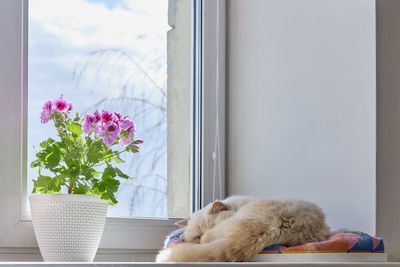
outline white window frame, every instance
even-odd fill
[[[27,74],[28,0],[0,0],[0,93],[0,111],[3,116],[3,125],[0,132],[0,167],[2,175],[0,179],[0,260],[36,260],[40,259],[31,219],[24,214],[26,199],[26,158],[27,132],[26,128],[27,116]],[[192,163],[196,162],[198,171],[193,170],[195,180],[192,184],[197,191],[193,190],[192,199],[198,199],[193,202],[194,211],[217,198],[222,199],[225,195],[225,141],[225,0],[196,0],[194,6],[201,7],[202,12],[195,11],[201,18],[200,26],[202,34],[193,39],[203,48],[192,63],[197,64],[196,73],[193,77],[193,85],[198,86],[200,94],[193,96],[193,106],[198,111],[192,115],[198,126],[194,131],[202,130],[198,136],[197,145],[192,152]],[[99,251],[112,254],[125,252],[129,254],[154,254],[159,249],[166,234],[175,229],[174,219],[107,218]],[[219,128],[219,148],[215,151],[216,129]],[[213,174],[218,171],[218,182]]]
[[[196,32],[202,32],[202,36],[197,36],[200,40],[197,41],[202,44],[201,55],[194,55],[193,59],[202,58],[201,62],[194,62],[195,71],[194,76],[194,86],[202,89],[194,91],[200,95],[193,97],[194,101],[194,129],[193,158],[198,161],[192,162],[194,182],[193,197],[194,201],[193,210],[196,210],[217,199],[223,199],[226,195],[225,160],[225,72],[226,61],[225,56],[226,52],[225,33],[225,12],[226,4],[225,0],[205,0],[194,2],[201,7],[203,12],[198,12],[197,16],[201,16],[201,25],[202,29]],[[194,133],[201,133],[201,135],[197,135]],[[200,76],[196,78],[196,74]]]

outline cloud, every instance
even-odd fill
[[[104,0],[90,0],[90,2],[82,0],[31,0],[29,10],[29,63],[30,80],[38,82],[29,84],[33,87],[38,85],[48,87],[56,87],[65,93],[76,85],[72,79],[80,79],[80,90],[92,91],[95,86],[97,95],[100,98],[106,95],[118,96],[128,80],[130,85],[138,90],[145,90],[148,97],[151,97],[152,91],[155,84],[162,88],[166,87],[166,33],[169,28],[167,21],[168,0],[120,0],[111,8],[105,5]],[[81,71],[85,71],[85,76],[73,75]],[[152,81],[145,77],[143,70]],[[109,51],[121,51],[112,53]]]

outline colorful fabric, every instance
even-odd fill
[[[265,249],[259,253],[263,254],[291,253],[347,253],[345,252],[353,253],[357,252],[372,253],[384,253],[384,246],[382,238],[374,237],[364,233],[337,232],[332,234],[328,237],[326,241],[310,243],[305,244],[291,247],[280,245],[275,245],[264,248]]]
[[[326,241],[310,243],[291,247],[289,247],[282,245],[275,245],[269,246],[263,249],[260,254],[297,253],[343,253],[347,252],[352,253],[384,253],[384,246],[382,238],[371,236],[365,233],[354,231],[346,231],[344,230],[339,232],[335,232],[328,236]],[[170,247],[183,242],[181,241],[179,237],[184,231],[183,229],[179,229],[170,234],[164,247]]]
[[[179,238],[181,234],[185,233],[184,232],[184,229],[179,229],[173,232],[168,236],[164,247],[167,248],[179,243],[183,243],[181,239]]]

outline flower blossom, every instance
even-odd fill
[[[128,116],[124,118],[120,125],[121,129],[122,129],[121,136],[120,140],[119,141],[120,144],[125,146],[131,144],[134,140],[135,126],[133,121],[128,117]]]
[[[83,132],[87,134],[89,133],[96,128],[96,117],[93,115],[88,114],[90,115],[86,115],[84,120],[82,128]]]
[[[97,111],[99,110],[96,110],[93,115],[95,116],[96,122],[96,123],[100,121],[101,121],[102,117],[102,115]]]
[[[113,145],[116,140],[117,140],[120,133],[120,129],[117,123],[111,121],[102,126],[102,127],[99,133],[99,135],[103,140],[106,145],[109,146]]]
[[[128,117],[125,117],[122,121],[120,125],[122,129],[127,130],[131,129],[132,127],[133,129],[133,133],[135,130],[135,126],[133,121],[127,116]]]
[[[51,115],[53,112],[53,105],[52,101],[47,101],[42,108],[42,110],[40,114],[40,117],[41,123],[47,123],[50,119]]]
[[[111,113],[107,111],[104,111],[104,109],[101,115],[102,117],[102,123],[109,123],[107,122],[113,121],[114,117],[113,113]]]
[[[114,120],[115,122],[120,123],[123,119],[121,114],[114,112],[115,117],[114,115]]]
[[[56,110],[57,111],[61,111],[59,112],[66,111],[69,107],[69,105],[66,100],[62,99],[62,95],[61,97],[55,100],[54,103],[53,103]]]
[[[102,124],[102,114],[99,113],[97,109],[93,114],[93,115],[95,119],[95,123],[94,128],[93,130],[94,134],[99,135],[99,134],[103,127]]]
[[[128,130],[122,130],[121,135],[121,137],[119,141],[120,145],[126,146],[127,145],[131,144],[134,140],[134,128],[132,127]]]

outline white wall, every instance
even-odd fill
[[[230,194],[243,194],[261,197],[286,196],[306,199],[318,203],[325,211],[329,225],[334,229],[345,227],[375,233],[375,131],[376,121],[375,116],[376,104],[375,87],[375,0],[228,0],[228,89],[228,187]]]

